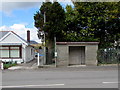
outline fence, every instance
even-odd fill
[[[106,49],[99,49],[97,53],[98,64],[115,64],[119,63],[120,59],[120,53],[119,55],[120,51],[119,49],[112,48],[108,48]]]

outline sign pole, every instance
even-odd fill
[[[38,61],[37,66],[40,66],[39,54],[38,52],[38,58],[37,63]]]
[[[55,43],[55,54],[54,52],[55,56],[55,67],[57,67],[57,57],[56,46],[56,37],[54,37]]]

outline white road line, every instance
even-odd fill
[[[104,84],[117,84],[119,82],[101,82]]]
[[[2,88],[12,88],[25,87],[40,87],[47,86],[45,87],[50,86],[62,86],[66,84],[48,84],[46,85],[25,85],[13,86],[2,86]]]

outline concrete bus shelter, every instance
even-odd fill
[[[57,54],[57,64],[58,66],[62,66],[77,65],[97,65],[97,54],[98,46],[99,42],[56,42]]]

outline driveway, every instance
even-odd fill
[[[26,63],[19,64],[16,66],[14,66],[7,69],[12,70],[25,69],[30,69],[37,68],[37,59],[35,59],[31,61]]]

